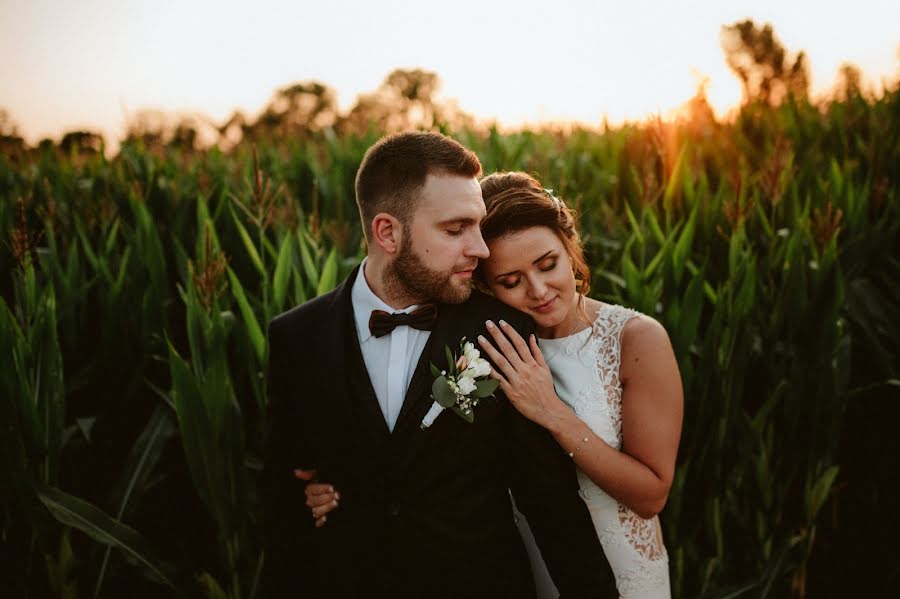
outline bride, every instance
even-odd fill
[[[572,211],[534,178],[523,172],[491,174],[480,181],[487,212],[480,226],[491,255],[477,271],[479,282],[501,301],[533,317],[538,335],[525,340],[505,322],[486,322],[486,334],[478,338],[481,348],[496,366],[492,374],[513,406],[529,419],[546,428],[576,464],[581,496],[589,510],[598,536],[614,572],[619,596],[630,599],[669,598],[668,560],[658,516],[665,503],[673,478],[683,414],[682,386],[677,365],[666,331],[656,320],[627,308],[603,303],[588,297],[590,274],[577,233],[577,223]],[[338,506],[340,495],[328,484],[307,485],[307,501],[319,526],[324,525],[326,514]],[[540,597],[558,596],[527,528],[523,528]]]

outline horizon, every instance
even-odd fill
[[[274,0],[221,7],[207,0],[181,5],[171,0],[152,3],[141,0],[120,5],[109,0],[95,0],[75,6],[51,0],[28,2],[2,0],[0,8],[0,105],[27,143],[60,138],[68,131],[92,131],[114,144],[122,139],[126,125],[141,111],[159,111],[173,121],[184,115],[202,115],[220,124],[238,109],[248,116],[260,114],[276,90],[296,82],[318,81],[336,91],[339,111],[346,112],[361,95],[375,90],[393,68],[419,68],[439,75],[438,101],[451,101],[480,121],[511,128],[550,124],[593,127],[669,116],[692,97],[701,81],[707,80],[707,98],[720,120],[741,104],[741,88],[737,77],[728,69],[720,42],[721,27],[749,17],[760,25],[769,22],[790,56],[805,51],[810,68],[810,97],[819,99],[835,86],[842,63],[859,66],[865,87],[876,94],[899,79],[900,39],[890,26],[900,22],[900,4],[868,0],[845,6],[823,6],[807,1],[788,6],[769,0],[748,11],[735,2],[694,1],[683,7],[655,1],[654,6],[604,8],[587,2],[566,2],[534,19],[537,3],[460,1],[452,14],[423,7],[414,15],[399,0],[347,10],[347,2],[306,8]],[[371,27],[392,17],[390,28]],[[302,27],[307,20],[323,26]]]

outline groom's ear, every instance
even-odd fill
[[[374,243],[378,245],[384,252],[390,255],[394,255],[399,251],[402,241],[403,229],[399,220],[395,217],[387,213],[382,212],[378,214],[373,218],[372,225],[372,235]]]

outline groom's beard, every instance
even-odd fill
[[[404,235],[398,255],[387,267],[385,275],[385,282],[392,295],[408,297],[416,301],[456,304],[461,303],[468,299],[472,291],[471,280],[454,279],[453,274],[429,268],[413,249],[409,235]]]

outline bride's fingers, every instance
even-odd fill
[[[501,388],[505,388],[504,385],[508,386],[508,382],[500,372],[496,368],[492,368],[489,374],[490,377],[495,379],[499,381]]]
[[[502,331],[507,335],[522,362],[526,364],[531,364],[535,363],[532,353],[522,337],[515,329],[505,321],[501,320],[499,323]]]
[[[326,504],[320,506],[316,506],[311,508],[312,517],[315,519],[321,518],[327,514],[334,510],[338,508],[338,502],[334,500]]]
[[[494,343],[515,371],[523,364],[521,358],[516,350],[510,343],[503,331],[489,319],[485,324],[488,331],[493,339]]]
[[[294,477],[300,480],[312,481],[316,480],[318,475],[317,470],[313,469],[309,469],[307,470],[298,468],[294,470]]]
[[[516,371],[503,354],[501,354],[483,335],[478,335],[478,341],[483,350],[493,363],[492,376],[499,371],[508,376]]]
[[[533,356],[537,364],[543,367],[548,367],[539,347],[539,345],[536,337],[533,333],[531,336],[530,334],[529,344]]]
[[[324,483],[311,483],[306,486],[304,491],[307,496],[316,495],[320,495],[324,494],[335,493],[335,491],[332,485]]]
[[[325,494],[307,496],[306,505],[309,507],[314,508],[332,503],[337,501],[337,496],[333,493],[327,493]]]

